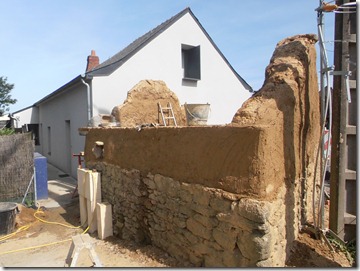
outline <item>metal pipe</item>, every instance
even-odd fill
[[[21,204],[25,205],[24,204],[25,200],[29,190],[34,178],[35,172],[35,168],[34,171],[32,175],[31,179],[29,183],[25,193]]]
[[[328,155],[330,143],[330,133],[327,141],[328,147],[324,158],[324,135],[326,123],[327,116],[329,110],[329,134],[332,128],[331,126],[332,118],[331,104],[332,104],[330,84],[330,72],[334,68],[328,66],[328,57],[326,51],[323,30],[324,23],[323,22],[323,13],[321,9],[322,2],[320,0],[320,7],[317,9],[318,11],[317,21],[318,25],[318,32],[320,52],[320,82],[321,104],[321,125],[322,123],[321,137],[316,158],[316,166],[319,158],[320,160],[320,192],[318,206],[318,212],[316,216],[315,204],[316,198],[316,173],[314,177],[313,190],[313,212],[314,224],[315,228],[319,227],[322,229],[324,226],[324,189],[326,168],[328,164]],[[319,156],[319,151],[321,153]]]
[[[36,169],[34,166],[34,202],[36,207],[37,199],[37,182],[36,173]]]
[[[85,82],[85,81],[82,77],[81,79],[82,83],[87,87],[87,118],[89,119],[87,119],[89,122],[92,117],[91,106],[91,89],[89,84]]]

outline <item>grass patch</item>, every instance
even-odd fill
[[[356,239],[351,240],[346,243],[339,239],[334,237],[332,234],[327,233],[326,236],[329,241],[334,248],[335,249],[340,251],[344,253],[352,266],[356,266]]]

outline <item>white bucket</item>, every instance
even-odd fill
[[[189,104],[185,103],[184,106],[185,109],[187,122],[188,126],[196,126],[207,125],[207,122],[210,109],[210,104]]]

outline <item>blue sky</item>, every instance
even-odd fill
[[[13,112],[29,106],[60,87],[85,71],[87,57],[93,49],[100,58],[101,63],[118,52],[137,38],[176,14],[185,8],[189,7],[236,71],[257,91],[263,84],[265,70],[277,43],[284,38],[298,34],[317,33],[317,14],[315,10],[319,5],[319,0],[303,0],[299,1],[279,0],[270,1],[266,0],[251,1],[231,0],[132,0],[0,0],[0,76],[8,77],[8,83],[14,83],[15,87],[11,93],[18,102],[9,109]],[[333,54],[333,43],[334,13],[326,13],[325,18],[325,40],[330,42],[326,44],[329,55]]]

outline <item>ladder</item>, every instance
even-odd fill
[[[171,103],[169,102],[168,102],[166,107],[162,107],[160,103],[158,101],[158,113],[160,113],[161,114],[164,126],[169,126],[169,120],[173,120],[174,124],[174,126],[177,126],[177,124],[172,107]],[[168,125],[167,125],[167,121],[168,121]],[[166,113],[166,117],[165,115]]]
[[[89,255],[95,267],[102,267],[102,265],[93,247],[93,243],[90,238],[89,234],[81,234],[72,237],[72,243],[64,265],[68,265],[70,267],[75,267],[80,253],[84,248],[88,250]]]

